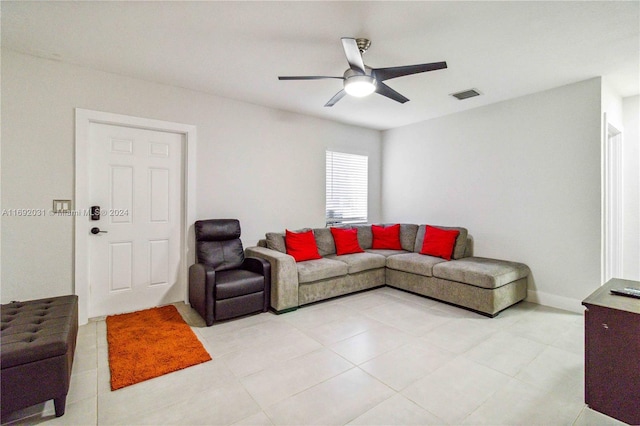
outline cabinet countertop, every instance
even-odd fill
[[[640,288],[640,282],[621,279],[611,279],[595,291],[582,302],[583,306],[592,305],[616,309],[636,314],[640,314],[640,299],[624,296],[615,295],[610,293],[610,289],[621,289],[627,287],[631,287]]]

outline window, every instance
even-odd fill
[[[326,151],[326,220],[327,224],[367,222],[368,195],[368,156]]]

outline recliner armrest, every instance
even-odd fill
[[[213,291],[215,283],[215,271],[212,266],[207,265],[200,263],[196,263],[189,268],[189,303],[203,318],[208,326],[212,325],[214,320]]]
[[[270,305],[271,281],[271,264],[266,260],[262,258],[252,257],[245,257],[244,261],[240,268],[259,274],[264,276],[265,284],[265,300],[263,308],[263,312],[267,311]]]
[[[295,260],[292,256],[273,250],[263,247],[249,247],[244,250],[247,257],[253,257],[263,259],[269,262],[271,269],[271,289],[270,294],[271,306],[274,310],[279,311],[294,309],[298,307],[298,273]]]
[[[246,270],[260,274],[264,274],[267,270],[270,274],[270,263],[266,259],[255,257],[245,257],[244,261],[240,268]]]

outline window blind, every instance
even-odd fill
[[[367,221],[368,182],[368,156],[326,151],[326,224],[350,223]]]

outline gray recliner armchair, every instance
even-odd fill
[[[269,262],[263,259],[245,257],[242,243],[240,239],[241,232],[239,220],[234,219],[213,219],[195,221],[196,253],[197,263],[189,268],[189,302],[205,321],[207,326],[211,326],[214,322],[257,312],[267,312],[270,302],[271,268]]]

